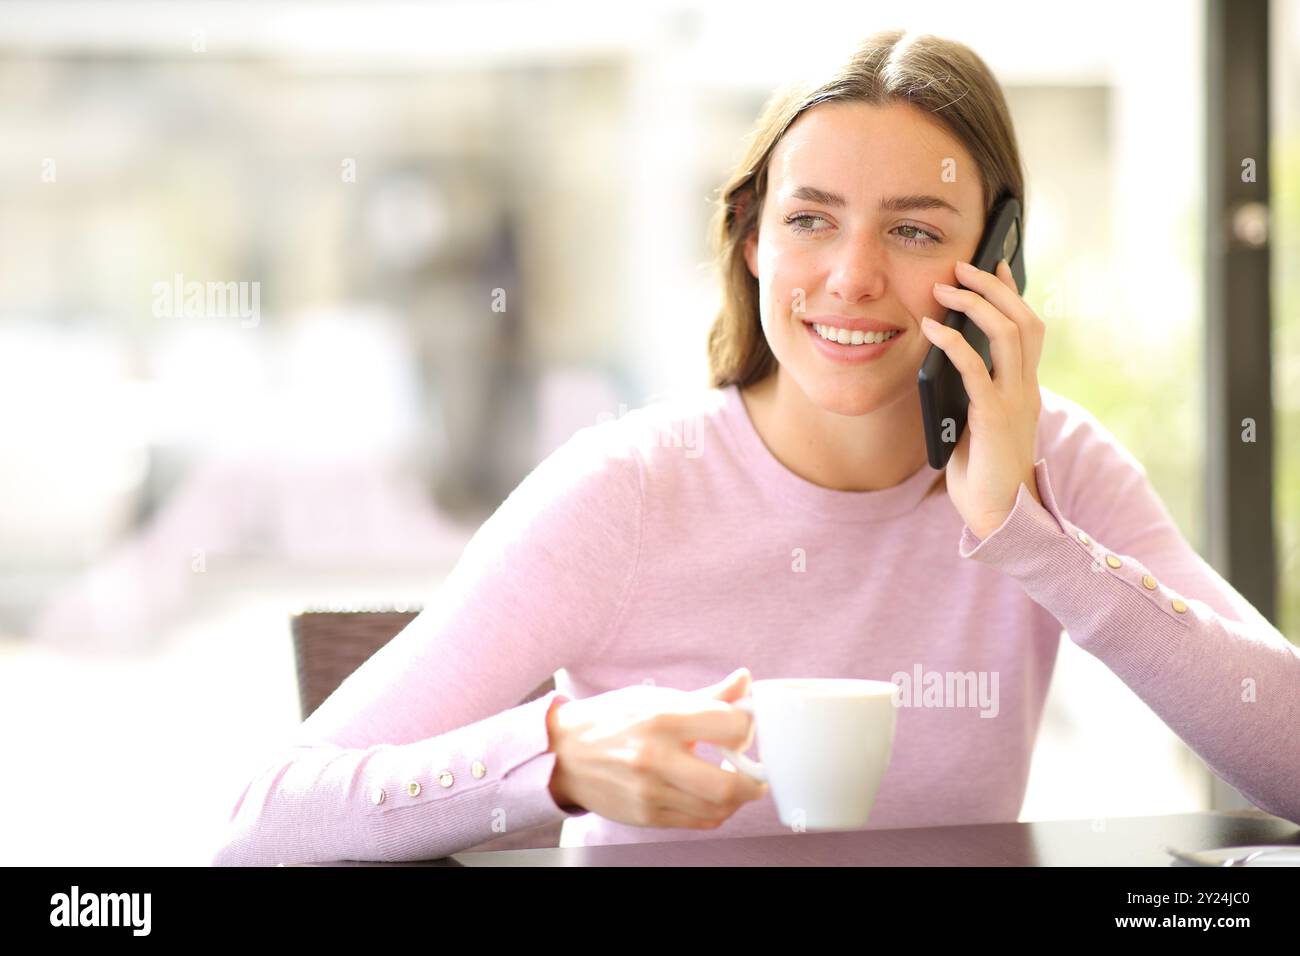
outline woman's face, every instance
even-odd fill
[[[779,373],[794,381],[813,404],[846,415],[861,415],[915,393],[918,370],[932,344],[919,329],[923,315],[940,320],[945,310],[932,295],[934,281],[955,285],[955,263],[973,258],[984,225],[982,188],[974,161],[960,143],[917,108],[902,103],[882,107],[856,102],[830,102],[812,108],[799,117],[773,151],[758,232],[745,242],[745,258],[759,285],[760,314],[766,339],[781,367]],[[902,331],[869,361],[839,362],[825,354],[810,322],[824,317],[833,326],[835,319],[876,319]],[[843,204],[806,188],[842,197]]]

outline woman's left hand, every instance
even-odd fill
[[[968,288],[949,291],[936,284],[933,295],[941,305],[963,312],[988,336],[994,373],[991,377],[980,356],[958,331],[933,320],[923,321],[922,329],[932,343],[943,349],[961,376],[970,401],[966,427],[945,468],[948,495],[972,532],[982,539],[998,529],[1012,511],[1022,482],[1041,506],[1035,475],[1035,440],[1041,403],[1037,375],[1046,327],[1020,296],[1009,267],[1004,259],[998,263],[996,275],[959,261],[955,277]]]

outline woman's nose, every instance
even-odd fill
[[[862,298],[879,298],[888,283],[884,249],[878,240],[869,236],[845,241],[830,253],[832,257],[827,284],[828,291],[847,301],[855,301]]]

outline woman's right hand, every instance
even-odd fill
[[[704,740],[742,752],[752,742],[753,724],[750,714],[729,705],[746,694],[751,680],[748,670],[742,667],[717,684],[693,692],[638,684],[586,698],[569,700],[552,709],[549,716],[550,750],[557,754],[549,789],[558,806],[577,806],[614,821],[646,827],[716,828],[746,801],[766,796],[769,787],[732,768],[715,766],[693,753],[695,741]]]

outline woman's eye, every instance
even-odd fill
[[[922,240],[902,237],[904,242],[909,245],[921,246],[936,245],[942,241],[939,237],[928,231],[907,223],[895,228],[898,230],[911,230],[912,232],[929,238]]]
[[[799,234],[805,234],[817,232],[825,230],[817,230],[792,224],[800,221],[815,220],[820,220],[825,221],[823,217],[810,214],[800,214],[787,217],[785,220],[786,224],[790,224],[794,233]]]
[[[936,235],[915,225],[909,224],[904,224],[895,228],[894,232],[898,233],[904,244],[911,246],[930,246],[939,244],[943,241]],[[814,229],[797,223],[815,220],[827,221],[823,217],[812,214],[798,214],[787,217],[784,221],[795,234],[804,235],[827,231],[823,229]],[[917,235],[926,238],[916,238]]]

